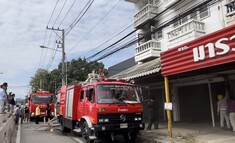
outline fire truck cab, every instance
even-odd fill
[[[129,142],[134,142],[136,138],[139,131],[140,130],[144,129],[144,124],[142,120],[143,114],[143,108],[141,102],[141,96],[140,98],[141,91],[140,87],[133,84],[128,83],[123,80],[100,78],[99,75],[92,73],[94,74],[89,74],[89,77],[82,85],[63,86],[60,91],[60,120],[61,128],[62,132],[76,131],[81,133],[83,138],[84,142],[89,143],[94,142],[100,135],[105,134],[109,134],[112,140],[114,140],[114,135],[121,134]]]
[[[29,108],[30,120],[33,120],[35,117],[35,113],[37,105],[39,105],[39,106],[41,113],[40,117],[44,117],[46,113],[47,104],[49,104],[51,111],[51,119],[54,115],[54,109],[53,94],[48,91],[38,91],[35,93],[31,93],[29,97]]]

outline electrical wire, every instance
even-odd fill
[[[91,28],[78,42],[68,51],[71,52],[85,37],[93,30],[94,30],[97,25],[102,21],[103,21],[106,16],[109,15],[110,12],[118,5],[121,0],[117,1],[105,15]]]
[[[62,7],[57,17],[56,18],[56,19],[53,25],[54,26],[58,19],[60,15],[63,10],[65,5],[67,2],[67,0],[64,1],[66,2],[64,2]]]
[[[91,50],[87,52],[82,54],[85,58],[85,54],[86,55],[99,49],[100,49],[100,47],[104,45],[119,35],[128,29],[133,25],[133,21],[132,20],[130,21],[122,27],[119,29],[124,29],[120,31],[119,32],[114,34],[110,36],[105,37],[104,39],[109,39],[107,40],[106,41],[101,43],[102,42],[98,42],[102,44],[98,44],[96,45],[100,45],[96,47],[91,49]],[[126,27],[125,26],[130,23],[131,21],[132,23]]]
[[[72,4],[69,9],[60,23],[58,27],[62,26],[61,25],[64,21],[70,11],[74,5],[76,1],[77,0],[74,0]]]
[[[86,13],[91,6],[93,4],[94,0],[89,0],[83,9],[78,15],[72,23],[73,24],[69,24],[71,25],[64,31],[66,31],[66,35],[65,33],[66,37],[70,32],[77,24],[82,18]]]
[[[50,22],[53,15],[58,4],[58,1],[60,0],[57,0],[52,12],[48,21],[47,25],[49,25]],[[43,48],[42,51],[40,55],[40,59],[38,67],[39,69],[41,65],[41,63],[43,52]],[[46,28],[43,42],[43,46],[45,43],[45,42],[47,35],[47,30]]]
[[[127,48],[127,47],[137,43],[138,40],[140,40],[144,39],[146,35],[151,34],[152,34],[158,30],[159,29],[156,29],[153,31],[146,32],[148,33],[146,34],[140,38],[136,39],[134,39],[126,44],[120,47],[115,49],[116,50],[113,50],[110,52],[103,55],[99,58],[95,59],[97,60],[92,61],[92,63],[98,61],[107,57],[125,48]],[[203,3],[193,8],[194,9],[201,6],[206,4],[210,4],[211,5],[216,3],[222,0],[207,0],[209,1],[205,1],[205,3]],[[168,26],[168,25],[173,23],[175,18],[168,20],[164,26],[167,26]],[[183,18],[186,14],[188,14],[187,12],[183,14],[182,15]],[[94,54],[92,57],[92,58],[97,55],[98,54]],[[104,49],[109,48],[112,46],[109,46]],[[102,49],[100,52],[97,53],[101,53]],[[163,27],[163,26],[161,27],[162,29]],[[127,36],[126,34],[125,38]],[[114,42],[117,43],[119,42]],[[112,45],[114,45],[113,43]]]

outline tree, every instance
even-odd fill
[[[89,73],[91,73],[94,69],[97,73],[99,70],[99,69],[103,69],[105,75],[107,75],[107,69],[104,69],[104,66],[102,62],[96,62],[90,63],[88,62],[84,59],[79,58],[76,60],[74,59],[69,62],[66,63],[67,71],[67,84],[69,85],[74,84],[80,82],[82,82],[86,80]],[[38,69],[35,74],[32,78],[30,82],[30,84],[32,88],[32,92],[35,92],[41,88],[44,90],[47,90],[53,93],[56,93],[59,88],[61,87],[62,83],[62,75],[61,77],[62,70],[62,66],[61,62],[58,66],[58,69],[55,69],[50,72],[44,69]]]

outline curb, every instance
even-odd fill
[[[21,128],[21,124],[19,124],[18,127],[16,138],[16,143],[20,143],[20,134]]]

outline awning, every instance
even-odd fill
[[[173,75],[190,71],[201,69],[233,62],[235,61],[235,25],[230,26],[212,33],[199,38],[184,44],[180,45],[165,52],[161,53],[161,64],[162,68],[161,70],[163,75],[166,76]]]
[[[110,78],[118,78],[127,79],[127,80],[136,78],[152,74],[159,72],[161,68],[160,65],[160,59],[158,58],[159,59],[155,59],[151,61],[135,65],[115,75]]]

